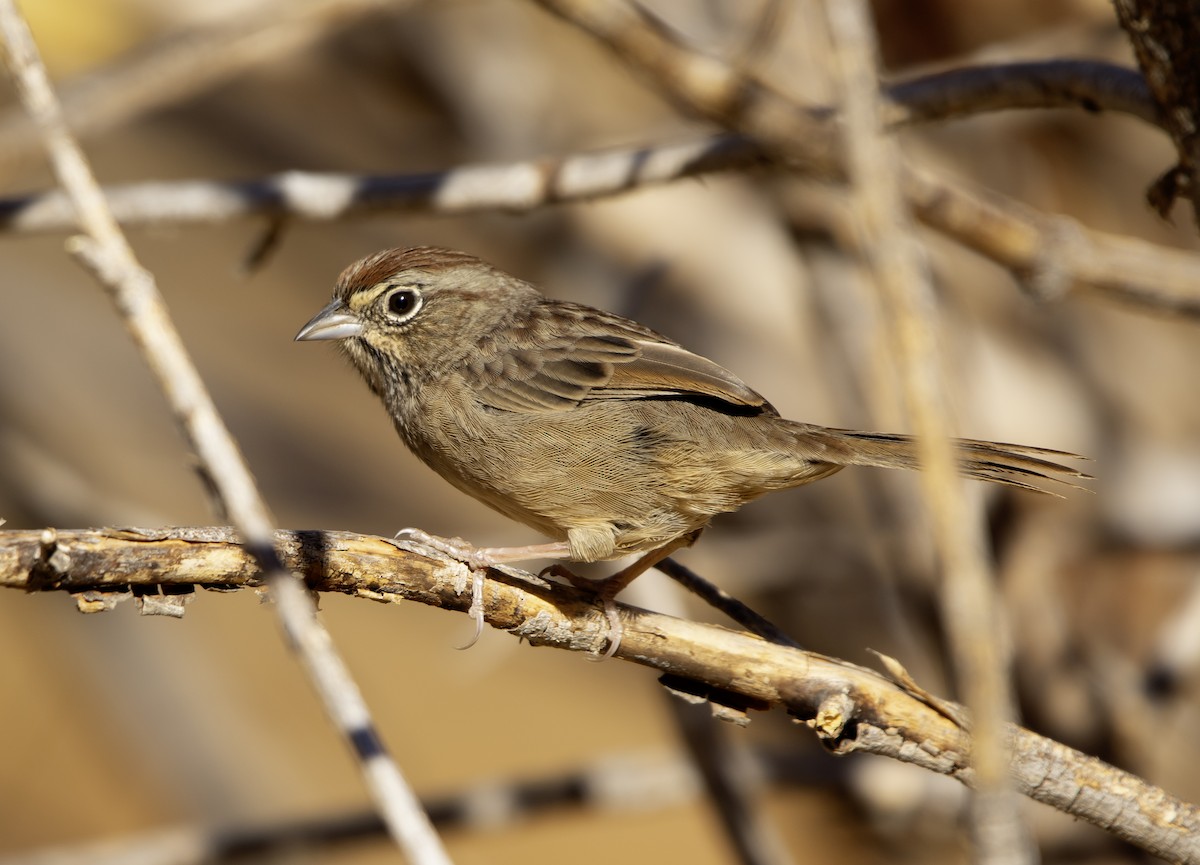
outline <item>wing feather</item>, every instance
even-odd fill
[[[582,306],[560,304],[542,309],[540,316],[517,332],[484,344],[470,366],[480,401],[496,409],[528,413],[564,411],[585,402],[603,399],[702,398],[724,402],[735,408],[774,411],[767,401],[724,367],[691,352],[628,319]]]

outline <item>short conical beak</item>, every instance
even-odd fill
[[[362,335],[362,322],[346,306],[342,300],[335,299],[310,320],[294,337],[295,341],[346,339]]]

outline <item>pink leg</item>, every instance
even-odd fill
[[[454,559],[464,562],[472,572],[472,602],[467,614],[475,621],[475,632],[467,643],[457,648],[464,650],[474,646],[482,633],[484,622],[483,597],[482,592],[486,569],[494,565],[543,558],[568,558],[569,548],[565,541],[515,547],[478,548],[460,538],[447,539],[429,534],[419,529],[407,528],[401,530],[395,535],[396,539],[408,541],[428,548]]]
[[[477,547],[460,538],[444,538],[429,534],[419,529],[407,528],[399,531],[394,538],[416,543],[463,562],[473,570],[483,569],[494,565],[543,558],[568,558],[570,553],[567,543],[563,541],[516,547]]]
[[[678,550],[694,543],[702,530],[697,530],[686,535],[679,536],[661,547],[647,553],[619,572],[601,581],[591,581],[576,576],[557,566],[553,570],[557,575],[564,576],[577,588],[586,588],[596,594],[601,602],[610,628],[608,637],[609,645],[602,655],[588,655],[592,660],[601,661],[612,657],[618,650],[623,632],[623,626],[615,600],[616,595],[623,590],[635,579]]]

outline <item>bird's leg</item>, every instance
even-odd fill
[[[475,632],[468,642],[457,648],[468,649],[478,641],[484,627],[483,588],[486,570],[494,565],[543,558],[567,558],[570,552],[566,541],[516,547],[477,547],[460,538],[442,538],[414,528],[405,528],[396,533],[395,538],[425,547],[466,564],[472,575],[472,600],[467,614],[475,621]]]
[[[482,570],[499,564],[549,558],[567,558],[571,554],[565,541],[515,547],[478,547],[460,538],[447,538],[436,536],[415,528],[405,528],[396,533],[394,538],[423,546],[466,564],[472,570]]]
[[[610,628],[608,636],[609,646],[602,655],[590,655],[593,660],[605,660],[612,657],[619,647],[623,631],[623,626],[615,600],[616,595],[626,588],[635,579],[680,549],[692,545],[703,529],[698,529],[692,532],[673,539],[663,546],[646,553],[621,571],[601,581],[588,580],[573,574],[560,566],[554,566],[549,570],[557,575],[566,577],[576,588],[584,588],[596,594],[602,605]]]

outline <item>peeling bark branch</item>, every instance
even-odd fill
[[[1161,124],[1175,142],[1179,162],[1152,185],[1147,194],[1150,204],[1166,219],[1178,197],[1192,198],[1195,221],[1200,227],[1200,208],[1195,197],[1197,183],[1196,172],[1200,164],[1200,26],[1195,3],[1186,0],[1115,0],[1114,5],[1119,22],[1132,43],[1138,63],[1158,107]]]
[[[711,699],[725,716],[780,706],[814,730],[834,753],[866,752],[884,755],[971,783],[969,733],[923,693],[858,665],[767,642],[750,635],[623,606],[625,629],[617,657],[667,673],[675,687],[686,687]],[[226,590],[264,585],[254,561],[228,528],[0,531],[0,586],[29,591],[65,591],[91,604],[132,587],[173,592],[192,586]],[[1200,810],[1135,776],[1015,725],[1008,728],[1013,755],[1010,769],[1018,792],[1100,827],[1166,860],[1200,864]],[[462,563],[426,558],[389,539],[338,532],[280,531],[274,539],[287,568],[304,576],[310,588],[390,602],[406,599],[464,613],[470,605],[470,576]],[[483,598],[486,622],[535,644],[587,653],[603,647],[609,630],[603,613],[587,593],[508,569],[489,571]]]

